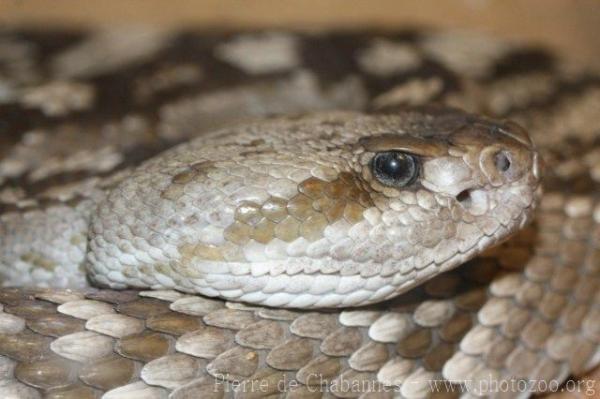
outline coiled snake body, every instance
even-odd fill
[[[344,397],[378,398],[477,395],[518,397],[558,390],[567,378],[593,368],[599,360],[600,324],[598,311],[600,207],[595,198],[600,152],[595,148],[600,95],[596,75],[542,51],[460,33],[346,34],[242,33],[234,35],[161,32],[134,29],[86,34],[58,31],[43,38],[32,32],[6,32],[0,42],[0,114],[7,151],[0,152],[0,273],[5,287],[0,292],[0,396],[69,398]],[[545,194],[541,197],[542,157],[546,159]]]

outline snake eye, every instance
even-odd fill
[[[396,151],[378,152],[373,158],[371,166],[374,175],[380,183],[387,186],[398,187],[404,187],[412,183],[417,177],[419,173],[419,160],[414,156],[407,153]]]

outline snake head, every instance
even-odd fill
[[[271,306],[300,308],[360,306],[394,297],[438,274],[455,267],[517,231],[529,220],[539,195],[540,159],[526,132],[514,123],[494,121],[450,109],[427,107],[372,114],[334,112],[298,117],[276,118],[222,129],[177,147],[146,162],[110,192],[93,215],[87,266],[93,281],[115,288],[134,287],[167,288]]]
[[[402,111],[403,125],[395,131],[374,134],[360,139],[353,160],[353,168],[358,172],[361,186],[370,193],[373,206],[365,213],[376,226],[368,235],[388,242],[386,255],[398,261],[392,265],[396,289],[402,292],[439,273],[454,268],[491,246],[507,238],[528,222],[541,196],[540,178],[542,165],[539,155],[525,130],[515,123],[508,121],[494,121],[446,108],[429,107]],[[387,275],[392,270],[386,269],[381,275]]]

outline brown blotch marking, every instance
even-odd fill
[[[161,192],[161,198],[167,199],[171,201],[175,201],[179,199],[184,193],[184,187],[186,186],[179,184],[170,184],[166,189]]]
[[[263,319],[255,323],[249,324],[239,331],[237,333],[235,338],[237,343],[243,346],[255,349],[271,349],[284,341],[285,333],[282,324],[276,321]]]
[[[447,360],[451,358],[455,351],[454,345],[442,342],[441,342],[436,346],[424,357],[423,362],[426,370],[435,371],[441,371],[443,367]]]
[[[178,247],[178,249],[183,258],[177,264],[185,263],[190,264],[193,259],[198,259],[216,261],[223,261],[224,259],[220,248],[216,246],[202,243],[196,244],[184,244]],[[196,273],[192,273],[193,275],[198,274]]]
[[[363,213],[365,209],[359,204],[356,202],[348,202],[345,207],[343,213],[344,217],[351,225],[360,222],[363,218]]]
[[[85,292],[85,299],[92,299],[113,304],[119,305],[120,311],[128,306],[127,303],[132,303],[135,307],[135,302],[140,301],[139,291],[133,290],[125,290],[121,291],[109,290],[98,290],[100,291]]]
[[[147,327],[153,330],[177,336],[200,329],[203,325],[202,321],[197,317],[196,317],[175,312],[170,312],[159,315],[150,317],[146,322]]]
[[[468,332],[472,325],[472,319],[469,313],[464,312],[460,312],[455,315],[443,325],[439,332],[441,338],[446,341],[453,343],[457,342]]]
[[[568,241],[560,244],[561,257],[566,264],[578,264],[583,262],[585,254],[587,253],[587,244],[583,241],[582,242]],[[553,286],[560,287],[561,285],[565,288],[558,288],[562,290],[571,288],[558,283],[559,284],[552,284]],[[528,255],[531,251],[527,248],[523,248],[522,251],[529,250]],[[583,238],[574,238],[579,240],[586,240]]]
[[[75,374],[77,363],[64,359],[58,356],[54,356],[50,358],[30,363],[18,363],[15,369],[15,376],[21,381],[36,388],[47,389],[66,386],[76,381]]]
[[[140,267],[139,270],[137,267],[131,266],[126,266],[122,267],[121,272],[125,277],[130,278],[136,278],[141,270],[143,272],[145,269],[147,272],[147,268]]]
[[[210,367],[214,375],[223,375],[224,379],[230,380],[243,379],[252,376],[258,367],[258,354],[250,349],[237,346],[219,355],[219,356],[210,363]]]
[[[85,321],[69,316],[57,313],[57,314],[46,315],[40,318],[36,318],[27,322],[27,326],[33,331],[46,336],[59,337],[77,332],[85,331]]]
[[[346,206],[346,201],[342,200],[340,201],[336,201],[330,208],[325,211],[325,215],[329,222],[332,223],[342,218],[344,214],[344,210]]]
[[[561,314],[560,322],[564,327],[564,331],[573,331],[578,329],[586,316],[589,309],[586,307],[579,306],[578,304],[572,302],[566,306],[562,315]]]
[[[254,139],[250,141],[251,142],[245,144],[241,144],[241,146],[248,147],[255,147],[266,144],[266,142],[264,139],[260,138],[261,139]]]
[[[195,170],[198,174],[202,174],[206,175],[210,169],[211,170],[214,166],[214,162],[210,161],[200,161],[202,162],[195,163],[191,165],[191,169]]]
[[[346,187],[350,187],[352,185],[356,184],[355,178],[353,174],[348,172],[341,172],[338,176],[338,177]]]
[[[362,347],[350,357],[350,366],[356,370],[367,371],[377,371],[388,361],[389,357],[388,349],[387,345],[382,343],[370,342]]]
[[[175,175],[171,179],[171,184],[161,192],[161,197],[173,201],[179,199],[183,194],[185,185],[193,181],[197,181],[201,178],[206,177],[209,171],[214,167],[214,163],[211,161],[201,161],[203,162],[198,162],[191,165],[185,170]]]
[[[186,184],[187,183],[193,180],[197,173],[192,169],[188,169],[183,172],[181,172],[172,177],[171,181],[175,184],[180,185]]]
[[[152,265],[153,270],[148,275],[153,275],[159,273],[169,277],[178,284],[182,284],[182,280],[186,278],[179,275],[171,265],[163,263],[160,263]],[[172,265],[176,263],[175,261],[171,261]]]
[[[300,222],[292,216],[288,216],[276,225],[275,230],[275,236],[280,239],[287,242],[291,242],[295,240],[299,236],[299,232]]]
[[[179,338],[178,341],[177,346],[181,348],[185,348],[186,352],[194,356],[208,359],[212,359],[217,357],[232,347],[233,339],[233,334],[231,330],[207,326],[186,334]]]
[[[50,349],[50,343],[53,339],[49,337],[39,335],[27,330],[20,333],[9,335],[0,335],[0,352],[4,355],[12,358],[20,362],[32,362],[43,358],[52,353]]]
[[[361,331],[355,327],[341,327],[326,337],[322,342],[320,346],[321,352],[327,355],[339,357],[340,356],[349,356],[362,346],[363,337]]]
[[[0,303],[7,305],[18,305],[21,301],[26,300],[31,298],[31,293],[27,289],[17,288],[3,288],[0,292]]]
[[[314,344],[310,339],[293,337],[274,348],[268,354],[266,358],[266,363],[271,367],[283,370],[298,370],[309,362],[313,356],[314,348]]]
[[[516,301],[521,304],[527,306],[532,306],[540,302],[543,296],[544,292],[544,286],[541,284],[528,281],[523,284],[519,290],[515,295]]]
[[[168,273],[165,274],[173,277],[171,270],[186,277],[196,278],[200,278],[204,275],[193,266],[195,261],[201,260],[219,262],[226,262],[246,261],[245,257],[240,247],[240,242],[245,243],[250,239],[254,232],[250,226],[235,221],[235,224],[231,226],[229,231],[225,230],[224,235],[227,240],[224,244],[217,246],[203,243],[191,244],[184,244],[178,247],[181,257],[180,261],[172,262]],[[244,232],[236,231],[237,225],[244,225]]]
[[[508,311],[509,313],[506,322],[501,325],[500,330],[503,335],[507,337],[512,338],[519,336],[522,332],[525,326],[529,321],[531,317],[531,313],[525,308],[520,307],[516,307]]]
[[[252,234],[252,238],[256,241],[260,243],[265,244],[269,243],[275,236],[275,230],[276,224],[269,220],[264,217],[262,221],[255,226]]]
[[[220,309],[204,316],[203,320],[205,324],[221,328],[235,330],[239,330],[256,322],[256,318],[254,317],[253,313],[245,310],[231,309]]]
[[[246,151],[239,152],[239,156],[249,156],[258,155],[271,154],[275,154],[276,152],[274,149],[270,148],[266,148],[262,149],[258,149]]]
[[[225,239],[231,242],[239,245],[243,245],[248,242],[252,233],[252,228],[247,224],[236,221],[225,229],[223,234]]]
[[[341,177],[324,186],[324,192],[326,196],[333,199],[337,199],[345,197],[346,193],[348,190],[348,181],[342,177]],[[340,175],[346,175],[345,173]]]
[[[504,368],[507,357],[512,353],[515,348],[515,342],[511,339],[510,339],[501,336],[494,339],[489,348],[484,354],[484,358],[487,365],[494,368]]]
[[[487,295],[486,291],[483,287],[470,290],[460,294],[455,297],[455,305],[460,309],[468,311],[475,311],[480,309],[487,300]]]
[[[71,245],[77,246],[83,243],[87,240],[87,237],[84,235],[79,234],[71,237],[69,241]]]
[[[328,220],[323,214],[315,213],[303,222],[300,229],[300,232],[303,237],[309,241],[315,241],[323,237],[323,232],[328,224]]]
[[[136,360],[147,362],[168,354],[169,351],[172,346],[172,343],[168,337],[162,334],[145,332],[145,333],[127,336],[118,341],[115,348],[116,352],[126,357]]]
[[[312,386],[319,386],[323,381],[335,378],[341,370],[342,366],[339,360],[340,359],[328,357],[330,356],[319,355],[313,359],[306,365],[298,371],[297,376],[298,380],[304,384]]]
[[[346,192],[346,198],[353,201],[358,201],[359,198],[361,194],[364,194],[364,190],[361,187],[361,186],[354,182],[350,183],[347,191]]]
[[[363,213],[366,207],[372,206],[372,201],[369,194],[354,177],[352,173],[342,172],[334,181],[328,182],[312,177],[300,183],[298,187],[300,193],[289,200],[286,206],[287,212],[301,223],[300,230],[296,232],[296,224],[288,219],[281,219],[275,228],[275,235],[282,240],[290,242],[301,236],[311,241],[315,241],[322,237],[323,231],[328,225],[344,217],[351,224],[355,224],[363,219]],[[280,216],[284,213],[279,210]]]
[[[225,242],[220,248],[222,255],[223,253],[223,258],[227,261],[231,262],[244,261],[246,260],[245,256],[239,246],[229,242]]]
[[[10,305],[5,307],[4,312],[12,314],[24,318],[27,320],[33,320],[52,314],[56,313],[56,306],[48,302],[39,300],[24,300],[15,305]]]
[[[396,347],[397,353],[404,357],[415,358],[422,356],[426,354],[432,342],[431,330],[427,329],[419,329],[410,334],[399,342]]]
[[[173,270],[169,265],[160,263],[161,264],[156,264],[153,266],[154,270],[154,271],[151,273],[156,272],[163,274],[167,276],[171,276],[173,274]]]
[[[336,201],[330,197],[324,196],[314,200],[313,204],[313,208],[317,211],[323,213],[328,209],[332,207]]]
[[[324,181],[314,177],[312,177],[306,180],[305,180],[299,184],[298,189],[300,192],[313,199],[316,199],[322,196],[324,191],[324,184],[326,184]]]
[[[167,302],[151,298],[142,298],[134,301],[118,304],[117,309],[118,312],[134,317],[139,318],[146,319],[152,315],[162,314],[170,311],[169,306]]]
[[[53,271],[57,264],[47,259],[39,254],[33,253],[29,253],[21,256],[21,260],[25,262],[29,263],[35,266],[49,271]]]
[[[372,200],[369,194],[363,191],[363,192],[360,193],[358,197],[358,200],[361,206],[362,206],[365,208],[371,207],[373,204]]]
[[[88,385],[104,390],[109,390],[129,383],[136,374],[135,361],[115,355],[110,356],[99,360],[84,366],[79,373],[79,378]]]
[[[183,274],[198,277],[194,270],[187,270],[186,266],[193,258],[217,261],[243,261],[245,258],[239,247],[245,244],[251,239],[266,245],[275,237],[290,243],[301,236],[312,242],[323,237],[323,232],[327,225],[344,218],[352,225],[362,220],[365,207],[372,205],[370,197],[351,173],[343,172],[332,182],[328,182],[312,177],[299,184],[299,193],[288,201],[277,197],[271,197],[261,205],[248,201],[241,203],[235,210],[235,222],[226,228],[223,233],[229,247],[198,244],[185,244],[178,248],[184,259],[175,267]]]
[[[287,209],[289,214],[294,217],[301,221],[306,219],[314,212],[313,207],[313,200],[307,196],[302,194],[298,194],[291,198],[287,205]]]
[[[275,197],[271,197],[262,205],[261,210],[262,214],[268,219],[274,222],[279,222],[283,220],[287,215],[287,201],[280,198]]]
[[[535,349],[540,349],[544,346],[547,341],[547,338],[552,334],[553,330],[553,326],[549,322],[545,321],[538,317],[536,317],[529,321],[525,326],[521,332],[520,336],[522,341],[530,348]]]
[[[171,262],[172,267],[175,272],[186,278],[201,278],[203,275],[199,271],[192,267],[191,268],[192,263],[190,258],[183,257],[180,261],[176,261]]]
[[[155,269],[154,265],[143,264],[139,266],[139,273],[142,275],[153,275],[156,271],[156,267]]]
[[[566,306],[568,302],[568,298],[566,294],[562,295],[555,292],[547,292],[544,296],[544,298],[538,308],[540,313],[549,320],[553,320],[559,317]]]
[[[261,213],[261,206],[252,202],[248,201],[244,201],[236,208],[234,216],[236,220],[249,225],[254,225],[261,221],[263,217]]]

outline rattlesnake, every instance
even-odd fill
[[[595,73],[542,49],[507,43],[470,33],[405,31],[396,33],[171,32],[132,28],[97,32],[4,32],[0,39],[0,112],[3,147],[0,154],[0,273],[5,287],[0,292],[0,397],[174,397],[336,397],[519,396],[565,389],[564,380],[592,368],[599,362],[600,322],[598,306],[600,209],[596,196],[600,168],[596,121],[600,106],[600,81]],[[595,389],[594,380],[578,386],[580,393]]]

